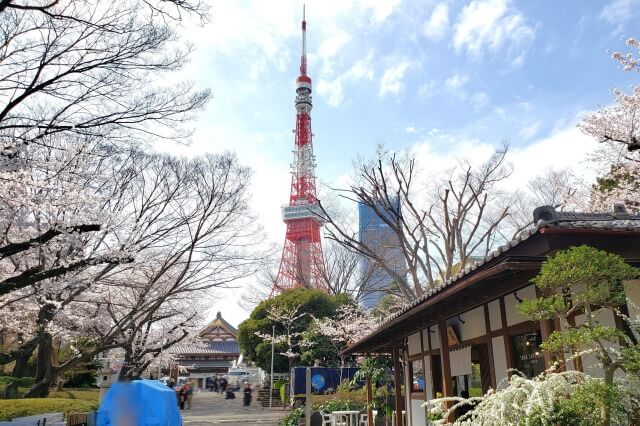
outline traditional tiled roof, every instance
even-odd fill
[[[208,342],[201,345],[176,345],[169,349],[170,352],[177,355],[238,355],[240,352],[238,343],[235,341],[211,341],[213,342]]]
[[[213,320],[202,329],[199,334],[201,336],[208,334],[213,330],[219,328],[223,330],[230,336],[237,337],[237,329],[234,327],[227,321],[222,317],[221,312],[218,311],[215,319]]]
[[[613,213],[593,213],[556,211],[552,206],[542,206],[535,209],[533,215],[535,226],[522,232],[514,239],[492,251],[485,257],[468,265],[457,274],[444,283],[426,291],[423,295],[407,305],[402,309],[386,318],[370,335],[375,334],[392,321],[453,285],[467,275],[472,272],[538,233],[543,232],[547,228],[584,230],[603,231],[640,231],[640,214],[628,214],[623,206],[615,205]]]

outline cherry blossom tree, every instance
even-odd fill
[[[336,352],[339,353],[347,347],[367,335],[376,328],[379,322],[372,316],[362,311],[354,304],[345,304],[338,308],[335,316],[318,319],[314,319],[315,330],[322,335],[328,337],[333,344]],[[344,356],[340,355],[341,365],[344,366]]]
[[[638,117],[640,110],[640,86],[635,86],[629,94],[620,89],[614,90],[615,104],[611,106],[602,108],[597,112],[587,115],[578,126],[585,134],[595,137],[598,141],[617,145],[617,144],[625,146],[630,153],[624,157],[632,161],[640,161],[639,157],[633,155],[632,152],[640,149],[640,143],[638,130],[640,123],[640,118]]]
[[[640,162],[623,161],[621,162],[612,164],[609,171],[597,179],[597,183],[593,187],[591,193],[591,210],[597,212],[610,211],[615,204],[620,204],[624,206],[629,213],[640,213]]]
[[[285,350],[279,354],[284,356],[288,359],[289,365],[289,372],[292,369],[295,359],[300,356],[300,346],[305,344],[302,338],[304,333],[300,330],[299,323],[301,319],[308,315],[307,312],[301,312],[301,305],[284,305],[274,304],[267,309],[267,318],[276,324],[277,334],[269,334],[256,332],[256,336],[267,342],[284,345]]]
[[[254,247],[259,235],[255,221],[248,209],[246,200],[250,171],[238,164],[234,155],[224,154],[191,160],[183,160],[161,155],[147,155],[138,150],[124,150],[120,159],[109,157],[112,165],[105,181],[118,183],[115,187],[98,185],[99,180],[93,177],[92,183],[101,188],[102,201],[97,204],[108,226],[81,244],[83,254],[91,256],[95,253],[128,253],[128,263],[96,265],[52,279],[42,280],[34,285],[12,292],[5,297],[5,318],[9,321],[17,304],[33,306],[33,314],[23,316],[26,322],[40,309],[47,314],[38,328],[32,327],[32,339],[24,339],[21,345],[5,354],[3,363],[10,362],[20,354],[29,358],[26,349],[33,348],[33,340],[39,341],[39,359],[50,363],[53,338],[59,334],[68,339],[78,335],[93,337],[95,344],[88,353],[81,353],[63,365],[42,367],[42,383],[31,395],[41,395],[58,374],[98,352],[115,347],[125,348],[129,366],[136,366],[124,376],[138,375],[160,351],[160,347],[150,339],[151,330],[168,321],[177,321],[175,329],[177,336],[168,340],[170,345],[185,338],[189,328],[196,325],[202,310],[194,310],[196,304],[189,305],[188,301],[211,288],[226,285],[232,281],[253,273],[260,265],[262,253]]]

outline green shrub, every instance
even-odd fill
[[[361,410],[365,408],[366,404],[366,395],[363,389],[356,391],[338,391],[334,394],[324,395],[312,395],[312,408],[315,410],[320,410],[328,412],[347,410]]]
[[[16,382],[19,387],[25,387],[29,388],[33,386],[34,382],[34,378],[30,377],[22,377],[4,376],[0,376],[0,385],[7,385],[12,382]]]
[[[301,419],[304,413],[304,408],[297,408],[293,410],[281,421],[281,426],[299,426],[300,419]]]
[[[629,424],[624,408],[621,402],[621,393],[617,386],[608,386],[598,379],[591,379],[576,388],[569,398],[559,400],[554,408],[552,416],[553,421],[566,426],[586,426],[598,424],[602,423],[602,413],[606,406],[609,406],[611,410],[611,416],[613,424]]]
[[[90,401],[55,398],[30,398],[26,399],[0,400],[0,420],[5,421],[18,417],[28,416],[46,413],[60,412],[67,413],[79,413],[88,412],[94,410],[98,407],[98,403]]]

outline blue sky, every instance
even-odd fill
[[[484,156],[503,140],[510,141],[515,173],[510,185],[519,186],[548,167],[569,167],[588,174],[587,155],[596,145],[574,128],[581,115],[612,101],[612,87],[627,89],[638,81],[638,73],[624,73],[610,57],[613,50],[625,51],[624,38],[638,35],[640,0],[528,1],[489,0],[459,1],[375,0],[366,1],[306,0],[308,28],[308,69],[314,84],[312,122],[319,180],[333,185],[345,181],[357,156],[370,157],[381,142],[391,150],[411,149],[421,157],[423,165],[436,168],[454,158]],[[211,3],[212,21],[202,28],[190,28],[184,33],[197,49],[182,76],[212,90],[214,99],[198,117],[191,153],[232,149],[254,170],[253,206],[273,241],[281,246],[285,228],[280,219],[280,206],[287,201],[294,121],[294,81],[299,67],[301,0],[257,1],[216,0]],[[239,290],[221,292],[223,314],[236,324],[247,314],[226,303],[236,298]]]

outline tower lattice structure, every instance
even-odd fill
[[[296,80],[296,94],[295,103],[296,113],[295,146],[291,171],[292,177],[289,204],[282,207],[282,217],[287,227],[284,245],[278,274],[273,286],[271,295],[293,288],[315,288],[327,290],[324,260],[321,241],[320,229],[323,225],[322,214],[318,202],[316,190],[315,161],[313,150],[310,112],[312,108],[312,82],[307,73],[306,42],[306,22],[303,8],[302,33],[302,51],[299,75]]]

